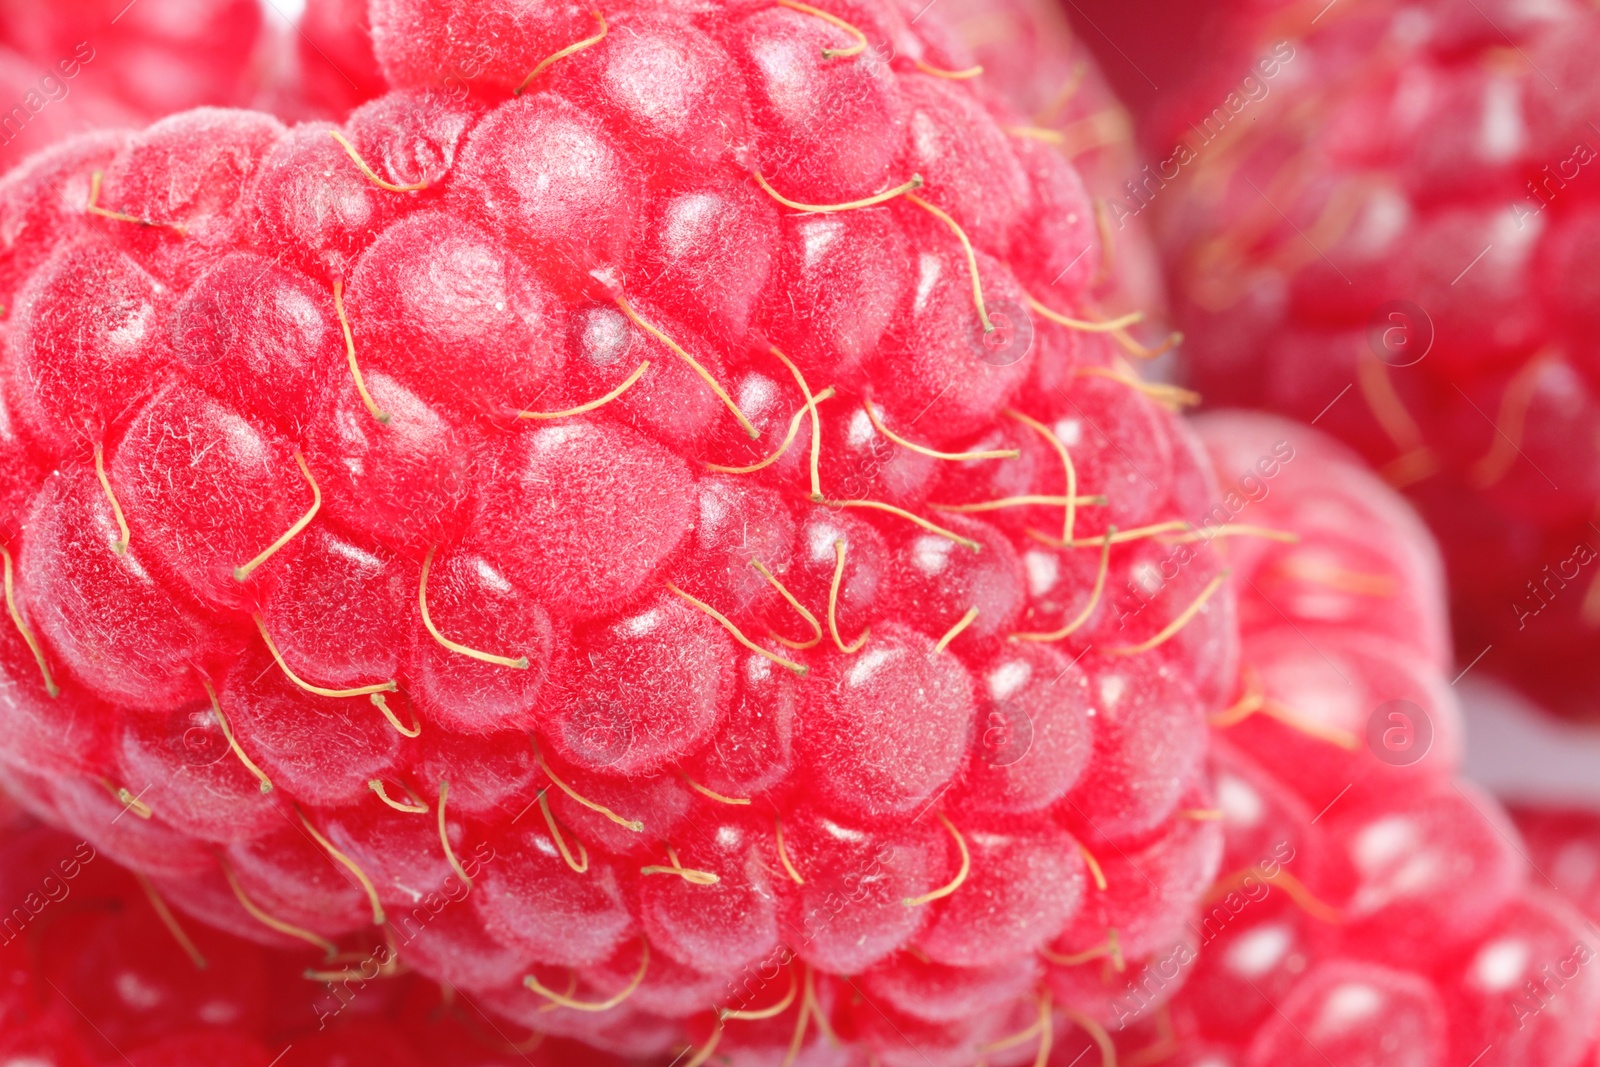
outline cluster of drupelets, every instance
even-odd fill
[[[1269,83],[1251,121],[1232,123],[1177,180],[1142,179],[1173,268],[1174,295],[1197,385],[1212,402],[1250,404],[1310,419],[1359,450],[1420,507],[1445,549],[1463,659],[1496,645],[1486,667],[1510,677],[1551,708],[1592,712],[1600,593],[1591,559],[1600,477],[1592,429],[1600,415],[1600,372],[1591,353],[1598,320],[1593,256],[1600,238],[1599,79],[1590,60],[1600,36],[1600,16],[1589,4],[1497,5],[1486,13],[1469,4],[1433,2],[1399,8],[1379,3],[1342,4],[1318,20],[1319,4],[1267,4],[1235,11],[1206,78],[1150,130],[1165,152],[1215,130],[1231,83],[1284,39],[1296,54]]]
[[[465,78],[466,93],[405,87],[359,108],[339,128],[203,109],[137,133],[84,134],[35,157],[0,183],[6,323],[5,592],[12,628],[0,655],[6,784],[33,811],[145,876],[152,905],[280,947],[315,945],[336,1021],[362,1013],[372,986],[414,969],[493,1017],[628,1055],[745,1056],[789,1062],[842,1045],[881,1062],[1045,1062],[1069,1019],[1112,1054],[1103,987],[1171,946],[1214,873],[1221,840],[1204,765],[1204,715],[1226,703],[1236,673],[1233,598],[1213,539],[1260,533],[1229,521],[1202,529],[1214,494],[1205,458],[1171,410],[1184,395],[1140,380],[1128,360],[1150,354],[1089,295],[1104,262],[1091,201],[1053,147],[975,87],[961,47],[883,4],[850,4],[843,15],[781,0],[691,18],[654,12],[548,13],[489,62],[448,51],[473,37],[471,19],[395,37],[401,4],[375,23],[380,59],[420,87]],[[663,63],[695,93],[660,103]]]
[[[1242,691],[1235,706],[1213,717],[1217,804],[1228,836],[1223,871],[1190,929],[1196,948],[1178,961],[1192,971],[1182,992],[1164,1008],[1162,995],[1173,983],[1139,976],[1118,1003],[1129,1024],[1123,1062],[1242,1065],[1449,1063],[1577,1065],[1593,1054],[1600,981],[1592,966],[1600,936],[1573,904],[1592,909],[1592,898],[1563,899],[1555,885],[1576,890],[1578,881],[1536,845],[1534,863],[1500,805],[1456,777],[1461,739],[1438,562],[1430,538],[1397,497],[1340,445],[1288,420],[1232,413],[1203,416],[1199,426],[1228,495],[1242,502],[1242,519],[1296,532],[1295,544],[1254,543],[1230,558],[1240,584]]]

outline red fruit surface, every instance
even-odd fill
[[[144,0],[132,7],[115,0],[71,0],[45,5],[9,0],[0,6],[0,80],[7,109],[0,119],[0,162],[9,167],[30,154],[84,129],[140,124],[174,111],[204,105],[241,106],[247,104],[268,79],[267,34],[262,9],[255,0]]]
[[[1590,900],[1592,820],[1573,815],[1529,817],[1537,835],[1527,844],[1494,800],[1455,776],[1460,745],[1436,552],[1412,513],[1351,454],[1312,429],[1274,417],[1222,411],[1197,420],[1223,490],[1213,521],[1239,574],[1244,673],[1235,705],[1211,720],[1220,739],[1212,751],[1215,815],[1224,839],[1221,877],[1207,889],[1187,931],[1191,947],[1164,970],[1145,963],[1126,979],[1103,962],[1104,1017],[1123,1055],[1177,1054],[1173,1063],[1261,1067],[1270,1064],[1593,1063],[1600,987],[1590,969],[1598,945],[1592,926],[1548,889],[1559,849],[1575,900]]]
[[[1258,406],[1309,420],[1351,444],[1416,503],[1440,538],[1449,567],[1460,658],[1506,676],[1558,711],[1593,711],[1598,679],[1593,517],[1600,488],[1596,481],[1593,245],[1596,214],[1596,136],[1588,121],[1600,82],[1585,59],[1600,33],[1600,18],[1588,4],[1502,5],[1493,13],[1441,2],[1402,9],[1357,3],[1326,19],[1289,4],[1239,5],[1210,75],[1148,125],[1152,164],[1112,207],[1117,217],[1156,221],[1164,247],[1191,376],[1209,402]]]
[[[1133,71],[1126,51],[1167,39],[1182,40],[1187,62],[1193,62],[1202,51],[1173,27],[1200,14],[1198,4],[1181,16],[1143,4],[1116,3],[1117,12],[1102,11],[1105,4],[1083,0],[1070,6],[1050,0],[953,0],[940,6],[952,34],[949,39],[902,43],[909,56],[936,67],[951,67],[964,49],[984,72],[977,80],[984,90],[1004,98],[1035,130],[1021,154],[1022,168],[1032,175],[1059,170],[1058,144],[1097,205],[1093,213],[1080,214],[1070,199],[1055,201],[1057,209],[1024,239],[1035,252],[1028,284],[1045,290],[1089,284],[1114,312],[1165,310],[1165,297],[1159,252],[1151,229],[1140,220],[1116,228],[1106,248],[1111,259],[1094,260],[1082,250],[1099,246],[1103,214],[1099,203],[1118,196],[1141,163],[1134,119],[1127,109],[1150,91],[1150,84]],[[1130,16],[1141,23],[1138,36],[1115,34],[1115,43],[1125,53],[1103,47],[1109,21]],[[1138,328],[1153,343],[1163,340],[1158,320]],[[1161,60],[1161,84],[1171,86],[1168,73],[1180,67]],[[1161,25],[1163,32],[1149,32],[1150,24]]]
[[[28,808],[144,874],[179,913],[282,950],[310,945],[357,963],[379,943],[390,965],[448,984],[485,1026],[636,1058],[709,1057],[715,1040],[751,1063],[783,1063],[790,1045],[831,1062],[902,1063],[917,1055],[1023,1063],[1078,1021],[1097,1033],[1105,997],[1043,963],[1124,939],[1130,959],[1157,967],[1215,874],[1223,838],[1211,814],[1206,722],[1233,696],[1239,620],[1217,547],[1187,536],[1216,496],[1202,447],[1127,359],[1141,344],[1102,327],[1114,280],[1056,263],[1064,233],[1105,266],[1082,180],[1002,97],[959,75],[971,57],[936,17],[869,0],[828,19],[801,5],[619,6],[597,17],[569,5],[388,1],[370,6],[376,58],[393,88],[334,126],[215,108],[178,113],[126,138],[90,135],[54,148],[5,181],[4,384],[10,626],[3,644],[4,780]],[[175,1034],[146,1059],[177,1063],[275,1052],[252,1030],[227,1053]],[[884,976],[885,1014],[856,999],[855,975]],[[361,1042],[349,1035],[305,1042],[331,1065]],[[1181,576],[1160,578],[1161,559],[1180,547]]]
[[[613,1062],[594,1050],[558,1040],[513,1042],[470,1001],[402,971],[378,971],[387,951],[382,938],[352,954],[352,966],[331,965],[309,949],[267,949],[176,915],[152,884],[142,885],[81,839],[41,827],[0,796],[0,893],[10,906],[0,938],[0,1052],[8,1063],[84,1067],[134,1064],[138,1067],[199,1067],[218,1063],[263,1066],[289,1058],[318,1067],[418,1067],[443,1064],[489,1067],[513,1061],[543,1067]],[[442,918],[429,936],[452,934],[457,928]]]

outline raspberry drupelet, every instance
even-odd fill
[[[595,13],[561,4],[396,2],[371,7],[376,53],[393,88],[335,127],[222,109],[182,112],[139,132],[85,135],[38,155],[0,182],[4,322],[6,639],[0,644],[5,782],[31,809],[141,873],[175,910],[271,944],[338,953],[383,931],[400,960],[511,1023],[620,1055],[785,1063],[835,1044],[882,1063],[1043,1063],[1070,1023],[1104,1039],[1105,998],[1074,977],[1084,959],[1135,967],[1170,952],[1221,856],[1206,763],[1206,724],[1238,676],[1234,598],[1217,550],[1191,531],[1214,497],[1207,464],[1167,389],[1140,380],[1125,326],[1056,263],[1052,234],[1082,231],[1093,210],[1069,162],[1017,126],[937,21],[880,1],[616,5]],[[1176,579],[1159,572],[1171,541],[1190,561]]]

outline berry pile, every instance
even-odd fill
[[[1174,1064],[1261,1067],[1476,1064],[1569,1067],[1590,1063],[1600,1026],[1600,937],[1578,911],[1551,890],[1536,842],[1531,866],[1511,822],[1494,801],[1454,777],[1460,729],[1451,696],[1437,561],[1413,515],[1352,456],[1303,426],[1263,416],[1223,414],[1204,417],[1199,426],[1237,518],[1299,533],[1295,543],[1239,540],[1229,562],[1239,576],[1244,685],[1237,705],[1214,718],[1216,795],[1227,837],[1223,870],[1191,932],[1201,945],[1184,990],[1164,1015],[1144,988],[1131,984],[1122,996],[1127,1047],[1161,1052]]]
[[[1225,704],[1238,673],[1234,600],[1216,549],[1193,530],[1214,502],[1207,462],[1162,387],[1142,383],[1122,354],[1137,347],[1092,299],[1100,241],[1089,199],[1071,166],[981,85],[957,77],[973,60],[939,22],[872,0],[815,8],[790,0],[578,11],[561,4],[381,0],[371,10],[376,55],[394,89],[333,126],[209,108],[62,142],[0,179],[0,372],[7,633],[0,645],[0,778],[29,809],[139,872],[176,911],[271,945],[360,954],[380,931],[383,967],[416,969],[496,1017],[622,1055],[786,1061],[836,1042],[883,1065],[1043,1061],[1071,1021],[1097,1040],[1114,1014],[1085,961],[1135,968],[1172,949],[1222,854],[1205,762],[1207,716]]]
[[[1483,666],[1511,675],[1549,704],[1592,710],[1600,669],[1600,600],[1593,521],[1600,498],[1600,365],[1593,354],[1597,287],[1593,251],[1600,240],[1600,144],[1594,126],[1600,81],[1591,57],[1600,38],[1600,14],[1592,4],[1341,3],[1319,17],[1323,3],[1239,4],[1231,45],[1151,144],[1154,160],[1113,208],[1114,214],[1159,218],[1195,379],[1210,402],[1255,404],[1312,420],[1358,448],[1417,502],[1443,541],[1452,581],[1462,662],[1493,646]]]

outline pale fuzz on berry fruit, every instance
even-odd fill
[[[362,871],[385,909],[408,910],[429,896],[461,896],[463,881],[454,869],[476,844],[467,840],[469,826],[448,816],[442,832],[435,799],[426,812],[406,812],[413,817],[404,820],[391,817],[392,808],[378,804],[333,812],[323,817],[317,831],[340,853],[352,860]],[[441,836],[451,844],[448,854],[442,846]]]
[[[132,790],[108,787],[106,782],[89,778],[73,778],[51,783],[37,782],[42,794],[34,801],[39,811],[50,814],[54,821],[85,839],[91,835],[97,838],[96,848],[113,861],[155,876],[189,877],[206,870],[211,861],[208,846],[153,818],[146,819],[132,811],[144,811]],[[119,818],[125,810],[131,812],[127,818]]]
[[[915,270],[904,231],[894,221],[888,207],[827,214],[784,214],[780,219],[780,235],[771,282],[763,310],[769,338],[810,376],[843,384],[859,380],[865,360],[898,315],[900,304],[915,283]]]
[[[494,466],[496,476],[480,491],[468,543],[503,561],[512,579],[539,602],[572,616],[586,617],[637,592],[679,546],[696,512],[690,471],[684,461],[637,433],[614,425],[575,419],[536,429],[512,439]]]
[[[725,972],[763,961],[777,946],[780,934],[775,879],[783,877],[763,863],[766,828],[763,820],[738,816],[730,806],[727,816],[686,825],[675,837],[671,850],[641,868],[638,889],[640,926],[654,948],[687,966],[705,972]]]
[[[637,297],[625,310],[612,299],[587,304],[571,321],[567,341],[568,372],[559,387],[544,390],[527,405],[530,418],[543,418],[546,412],[578,410],[598,397],[616,396],[605,406],[608,416],[678,449],[698,446],[713,434],[727,409],[690,363],[671,347],[676,343],[715,380],[725,379],[726,368],[721,358],[674,316],[648,297]],[[771,432],[781,415],[773,406],[771,396],[754,395],[741,386],[735,389],[753,409],[747,414]],[[723,465],[742,467],[746,455],[740,451],[737,462]],[[741,432],[737,444],[755,446]],[[646,329],[641,322],[660,332],[659,336]]]
[[[1103,945],[1114,930],[1118,951],[1133,959],[1166,952],[1181,941],[1184,925],[1219,873],[1222,833],[1215,821],[1207,817],[1206,798],[1192,792],[1186,795],[1187,807],[1156,832],[1140,842],[1114,845],[1097,836],[1086,839],[1087,853],[1097,858],[1098,874],[1093,890],[1086,892],[1086,904],[1059,941],[1063,954],[1083,953]],[[1108,889],[1098,889],[1098,877],[1103,877]]]
[[[1024,575],[1016,551],[1002,532],[982,522],[955,514],[945,518],[946,528],[979,545],[975,551],[945,536],[915,529],[900,531],[892,544],[888,584],[893,594],[885,599],[884,608],[921,626],[926,632],[944,632],[971,610],[978,613],[962,632],[973,640],[1009,634],[1024,599]]]
[[[12,306],[20,286],[69,235],[84,233],[89,224],[81,211],[91,194],[93,172],[102,170],[126,144],[129,135],[125,131],[109,130],[65,140],[42,149],[0,177],[0,212],[8,222],[0,234],[0,288],[7,306]]]
[[[402,909],[397,907],[394,922],[398,940],[412,965],[436,981],[447,982],[469,992],[515,986],[530,971],[533,960],[525,951],[506,944],[490,935],[470,909],[454,906],[467,888],[459,883],[440,894],[436,908],[423,903]]]
[[[683,598],[663,594],[619,621],[582,627],[573,634],[577,652],[562,669],[561,692],[543,725],[559,754],[577,766],[631,776],[656,771],[699,746],[715,731],[721,711],[734,691],[737,660],[731,639],[717,622]]]
[[[986,1011],[999,1010],[1018,1000],[1025,999],[1035,988],[1042,973],[1042,963],[1036,962],[986,967],[952,967],[907,955],[862,974],[859,983],[868,996],[881,1000],[898,1012],[920,1020],[936,1023],[971,1017]]]
[[[102,486],[87,464],[51,474],[28,517],[30,536],[16,564],[26,578],[19,597],[46,640],[70,653],[57,662],[105,695],[123,705],[154,710],[171,707],[197,691],[196,668],[232,657],[245,637],[233,627],[218,628],[190,598],[167,591],[152,570],[158,551],[149,541],[127,542]],[[194,664],[174,671],[174,664]]]
[[[766,291],[780,244],[779,215],[771,198],[741,182],[731,180],[689,189],[664,198],[647,222],[648,237],[639,250],[639,271],[651,280],[640,290],[661,304],[685,309],[687,327],[704,335],[745,336],[749,329],[753,311]]]
[[[471,901],[476,914],[493,937],[528,953],[533,959],[553,965],[580,966],[600,963],[634,933],[635,924],[623,899],[622,874],[610,863],[594,855],[583,878],[574,878],[557,841],[546,830],[520,826],[492,842],[497,859],[475,883]],[[527,906],[532,899],[541,902],[536,909]]]
[[[264,780],[235,757],[227,734],[212,704],[204,699],[166,713],[148,712],[129,717],[123,722],[118,757],[119,781],[128,783],[144,804],[162,813],[163,820],[182,832],[205,841],[223,844],[254,839],[279,825],[282,815],[263,788]]]
[[[469,217],[482,217],[498,225],[511,249],[528,259],[546,263],[557,292],[567,299],[586,292],[603,292],[589,273],[627,262],[637,240],[636,227],[644,199],[641,183],[599,119],[556,97],[529,95],[495,109],[468,135],[452,185],[458,208]]]
[[[959,771],[975,709],[972,678],[954,655],[935,651],[933,640],[897,623],[878,628],[866,648],[857,657],[832,656],[823,674],[806,688],[811,702],[806,709],[799,741],[804,768],[815,789],[840,809],[871,816],[905,814],[926,802]]]
[[[452,77],[456,84],[480,85],[498,100],[518,86],[529,71],[555,51],[592,33],[598,28],[579,6],[547,0],[526,4],[501,0],[469,5],[429,0],[380,0],[369,10],[375,55],[390,86],[448,84]]]
[[[290,678],[267,651],[252,649],[231,668],[218,687],[223,712],[236,729],[241,748],[272,782],[294,797],[313,804],[342,805],[368,797],[370,779],[387,777],[402,761],[402,736],[370,697],[344,699],[315,694]],[[376,693],[396,716],[408,710],[401,694]]]
[[[371,899],[347,868],[336,862],[293,812],[289,819],[268,835],[226,848],[221,857],[231,890],[241,901],[250,900],[250,907],[274,920],[329,939],[352,933],[374,922],[376,916]]]
[[[974,347],[981,349],[985,327],[972,310],[971,272],[959,244],[951,247],[950,232],[936,220],[905,215],[907,231],[916,246],[916,296],[903,315],[890,325],[879,348],[878,362],[867,369],[873,385],[872,400],[883,408],[890,426],[908,426],[914,421],[921,435],[934,445],[950,443],[990,425],[1019,392],[1029,369],[1026,360],[989,362],[975,357]],[[986,278],[985,300],[1018,302],[1022,295],[1009,271],[980,250],[976,255],[980,275]]]
[[[196,381],[252,421],[270,424],[297,438],[319,406],[328,379],[336,367],[328,357],[340,347],[339,329],[325,291],[310,278],[258,255],[238,253],[225,257],[196,280],[171,312],[169,342],[175,358],[190,369]]]
[[[307,465],[318,471],[329,517],[389,547],[409,548],[446,541],[458,532],[479,460],[486,449],[482,435],[471,425],[458,424],[384,372],[364,373],[360,387],[348,377],[335,382],[306,433]],[[373,408],[387,417],[386,423],[373,418]]]
[[[420,570],[406,574],[415,581],[391,611],[394,621],[410,619],[407,675],[413,679],[411,694],[421,715],[463,734],[488,733],[509,728],[530,728],[552,670],[558,633],[547,611],[487,560],[477,554],[454,550],[441,557],[430,545]]]
[[[136,135],[106,170],[96,207],[141,221],[106,231],[130,254],[151,265],[151,272],[172,286],[187,287],[209,263],[232,250],[243,235],[245,220],[237,210],[250,180],[285,131],[276,118],[255,112],[215,108],[201,108],[167,117]]]
[[[652,957],[648,972],[628,1001],[641,1011],[668,1018],[690,1016],[704,1009],[704,1005],[722,999],[755,1008],[766,1003],[745,1000],[747,995],[760,996],[767,991],[741,989],[730,997],[729,980],[725,974],[706,974],[677,962],[669,957]],[[594,989],[612,991],[628,988],[638,974],[638,950],[625,946],[600,964],[579,969],[580,978]],[[766,959],[759,966],[742,972],[752,985],[764,985],[756,974],[766,974],[772,967]]]
[[[975,679],[978,699],[971,755],[958,792],[964,805],[979,810],[1022,813],[1046,809],[1068,793],[1091,762],[1094,754],[1094,728],[1098,713],[1087,676],[1077,664],[1047,645],[1017,642],[986,649],[985,666]]]
[[[783,876],[775,885],[786,905],[784,933],[803,960],[830,973],[852,973],[888,958],[927,925],[932,912],[925,905],[907,906],[949,884],[961,866],[958,851],[937,822],[928,820],[886,832],[839,819],[805,806],[774,822],[771,858]]]
[[[300,677],[334,689],[354,688],[395,679],[408,637],[407,621],[418,584],[417,570],[384,549],[372,550],[341,536],[327,524],[306,530],[280,568],[281,579],[262,605],[261,618],[281,655]]]
[[[449,783],[449,811],[464,817],[496,822],[503,816],[520,813],[537,774],[532,749],[525,734],[508,732],[466,737],[443,731],[428,731],[417,737],[417,744],[408,751],[408,771],[421,796],[437,797],[445,783]]]
[[[776,7],[755,12],[726,30],[744,75],[746,98],[754,118],[755,162],[769,182],[782,182],[781,191],[788,197],[810,203],[840,203],[872,195],[911,176],[891,174],[906,123],[904,93],[897,79],[869,48],[847,63],[816,62],[823,49],[851,49],[858,43],[836,26],[801,11]]]
[[[760,654],[746,654],[738,662],[737,694],[720,721],[714,741],[700,752],[687,766],[688,778],[703,789],[722,796],[744,799],[756,798],[787,780],[794,763],[793,739],[799,699],[798,686],[791,673]]]
[[[935,912],[927,928],[916,939],[917,946],[935,962],[968,967],[992,966],[1042,947],[1052,930],[1057,930],[1080,909],[1089,875],[1075,842],[1066,831],[1048,824],[1032,826],[998,818],[969,824],[964,833],[952,823],[948,827],[961,855],[955,878],[940,890],[956,887],[929,904]]]
[[[630,778],[591,773],[583,768],[565,764],[552,753],[542,751],[537,755],[545,780],[562,784],[546,791],[546,799],[572,859],[568,866],[582,867],[582,852],[565,835],[569,832],[580,841],[597,842],[613,855],[627,857],[644,865],[655,861],[644,857],[658,855],[661,840],[671,841],[680,831],[698,800],[707,799],[695,789],[688,778],[666,774]],[[598,750],[615,744],[617,736],[602,719],[591,737]],[[642,826],[649,826],[661,838],[655,840],[640,831]]]
[[[131,258],[102,238],[90,235],[82,241],[63,244],[17,293],[13,347],[19,369],[30,386],[23,411],[31,430],[58,448],[85,442],[103,443],[108,425],[151,388],[161,367],[172,358],[167,335],[159,326],[160,310],[171,298],[170,290]]]
[[[306,477],[292,442],[269,426],[246,420],[238,411],[179,378],[160,388],[130,420],[127,431],[109,457],[109,485],[129,519],[127,524],[154,567],[207,606],[239,609],[258,601],[280,574],[267,553],[276,551],[280,538],[319,505],[314,479]],[[141,473],[157,468],[172,474],[157,484]]]
[[[603,119],[651,156],[671,154],[693,160],[693,170],[707,169],[749,144],[749,121],[745,101],[739,89],[740,73],[724,48],[689,19],[669,12],[635,11],[608,16],[608,45],[603,48],[585,48],[548,72],[558,93]],[[682,182],[674,167],[662,165],[651,177],[671,187]]]
[[[501,417],[532,399],[544,378],[560,369],[553,298],[528,268],[485,233],[448,214],[418,211],[384,230],[356,262],[350,278],[347,307],[361,368],[386,374],[429,403],[447,406],[463,416]]]

